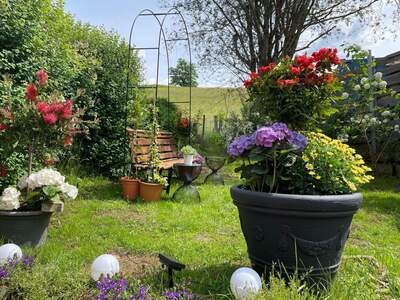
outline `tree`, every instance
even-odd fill
[[[292,56],[298,51],[307,49],[315,42],[334,33],[339,33],[344,26],[349,26],[357,22],[373,27],[377,35],[380,30],[386,30],[384,21],[387,17],[384,12],[387,5],[392,5],[393,14],[399,14],[399,0],[255,0],[164,0],[164,3],[175,6],[189,15],[189,25],[192,31],[191,38],[203,64],[216,65],[223,65],[240,77],[242,77],[250,71],[256,71],[258,67],[285,56]],[[393,17],[393,22],[398,22],[398,18]],[[399,27],[393,26],[393,30]],[[304,40],[302,44],[298,42]]]
[[[170,68],[171,79],[171,83],[174,85],[186,87],[190,86],[190,85],[195,87],[199,85],[197,81],[198,77],[195,65],[194,64],[190,64],[185,60],[181,58],[177,60],[177,66],[174,68]]]

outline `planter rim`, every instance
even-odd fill
[[[140,182],[140,179],[134,178],[130,178],[127,176],[123,176],[125,177],[121,177],[120,180],[121,181],[137,182]]]
[[[235,185],[230,189],[234,204],[237,206],[248,207],[256,207],[270,209],[276,209],[288,211],[296,211],[329,212],[342,212],[357,211],[361,205],[362,199],[362,194],[358,193],[338,195],[312,195],[290,194],[255,192],[243,189],[242,189],[240,185]]]
[[[6,211],[0,210],[0,216],[13,216],[17,217],[30,216],[36,216],[44,214],[53,214],[50,212],[44,212],[40,210],[38,211]]]
[[[142,181],[140,181],[140,184],[152,186],[163,186],[161,184],[153,183],[149,183]]]

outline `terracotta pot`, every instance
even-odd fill
[[[139,195],[140,185],[140,180],[136,179],[132,179],[128,177],[122,177],[120,180],[122,188],[122,190],[123,198],[126,199],[130,201],[134,201],[137,197]]]
[[[161,197],[162,189],[163,189],[162,185],[150,183],[140,182],[140,195],[142,199],[146,202],[160,201]]]

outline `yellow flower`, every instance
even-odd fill
[[[305,166],[307,170],[313,170],[314,168],[313,164],[309,163],[308,162]]]
[[[317,175],[315,178],[315,179],[320,180],[321,178],[321,176]]]
[[[313,171],[308,172],[309,175],[314,176],[316,173]]]

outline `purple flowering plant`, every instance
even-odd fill
[[[186,300],[195,299],[194,295],[189,291],[185,289],[179,290],[175,289],[163,291],[161,294],[155,294],[151,293],[150,288],[143,285],[138,287],[130,282],[126,279],[117,275],[112,277],[103,277],[99,279],[96,283],[95,290],[93,291],[91,299],[94,300],[151,300],[155,299],[170,300]]]
[[[241,173],[241,178],[245,180],[245,186],[253,191],[272,192],[286,192],[290,188],[287,184],[281,185],[282,181],[290,182],[291,178],[290,168],[295,163],[298,156],[307,144],[307,138],[303,135],[297,132],[290,130],[286,124],[282,123],[273,123],[272,125],[260,127],[253,134],[239,136],[228,145],[228,153],[232,160],[236,160],[240,159],[243,164],[234,170]]]

